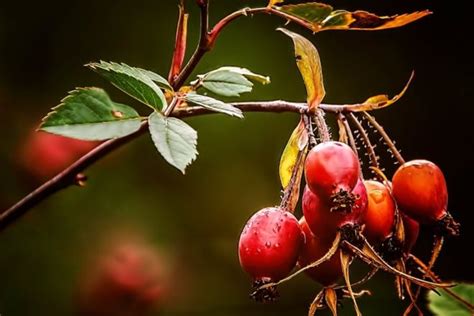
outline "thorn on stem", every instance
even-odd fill
[[[78,173],[75,177],[74,184],[80,187],[85,187],[88,178],[85,174],[81,173]]]

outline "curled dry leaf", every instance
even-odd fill
[[[347,289],[350,295],[353,302],[355,311],[357,316],[362,316],[362,315],[359,309],[356,298],[352,289],[352,286],[350,280],[350,274],[349,270],[350,264],[352,259],[350,255],[342,250],[340,250],[340,254],[342,270]]]
[[[313,2],[285,5],[273,8],[278,10],[300,21],[314,32],[329,30],[380,30],[401,27],[431,14],[430,10],[417,11],[412,13],[388,16],[381,16],[365,11],[360,10],[352,12],[344,10],[334,10],[332,6],[323,3]]]
[[[335,288],[326,288],[325,291],[325,298],[326,304],[329,308],[331,311],[333,316],[337,316],[337,295],[335,290],[333,289]]]

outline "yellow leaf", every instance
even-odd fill
[[[299,153],[306,150],[308,142],[308,134],[302,119],[292,133],[286,146],[281,157],[279,169],[279,173],[282,186],[285,189],[290,183],[291,178],[294,169],[298,161],[298,157]],[[301,164],[301,170],[303,165]]]
[[[383,102],[385,102],[389,101],[389,99],[388,95],[375,95],[377,96],[373,96],[367,99],[364,103],[369,104],[375,104]]]
[[[269,7],[271,7],[279,3],[283,3],[285,1],[283,0],[270,0],[268,6]]]
[[[408,88],[414,76],[414,72],[412,72],[410,77],[408,81],[400,93],[399,93],[390,99],[387,95],[377,95],[369,98],[362,103],[355,104],[345,105],[343,107],[345,111],[357,112],[370,111],[380,109],[387,107],[396,102],[404,95]]]
[[[315,46],[307,39],[300,35],[283,28],[279,28],[283,33],[292,38],[295,48],[295,54],[297,65],[303,78],[307,92],[307,102],[310,110],[314,110],[318,107],[325,95],[325,91],[323,81],[322,69],[319,54]]]

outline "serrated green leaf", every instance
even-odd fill
[[[52,112],[47,115],[43,120],[39,129],[55,134],[86,140],[102,140],[122,137],[137,131],[140,127],[140,118],[138,113],[131,107],[111,101],[109,97],[105,91],[99,88],[92,88],[79,88],[70,92],[68,96],[63,99],[60,105],[54,107]]]
[[[184,174],[187,166],[196,159],[198,153],[196,148],[197,142],[197,132],[183,121],[176,118],[166,117],[158,112],[154,112],[149,117],[149,128],[152,139],[157,149],[166,161],[178,169]]]
[[[278,30],[282,32],[293,40],[295,51],[296,62],[304,81],[307,92],[307,101],[309,109],[313,110],[317,108],[325,96],[325,91],[323,79],[322,68],[319,54],[316,48],[309,40],[298,34],[283,28],[278,28]]]
[[[313,2],[285,5],[274,8],[302,21],[310,29],[314,32],[334,29],[341,30],[379,30],[400,27],[415,21],[432,13],[427,10],[405,14],[389,16],[381,16],[365,11],[356,11],[352,12],[344,10],[334,10],[332,6],[323,3]]]
[[[248,79],[265,85],[270,83],[270,77],[254,73],[248,69],[240,67],[230,66],[224,66],[208,73],[209,75],[213,73],[222,72],[229,72],[242,75]]]
[[[203,107],[213,111],[222,113],[226,114],[240,118],[244,118],[241,110],[231,105],[225,103],[219,100],[206,96],[201,95],[194,93],[186,94],[185,99],[186,101]]]
[[[107,79],[115,86],[132,97],[156,110],[162,110],[167,104],[166,99],[163,93],[157,83],[171,88],[164,78],[150,71],[138,68],[131,67],[125,64],[110,63],[102,61],[99,63],[91,63],[85,66],[87,66]]]
[[[431,290],[428,294],[429,308],[435,315],[439,316],[443,316],[447,315],[452,316],[471,316],[472,314],[466,306],[462,303],[450,296],[447,292],[443,290],[439,290],[440,295]],[[463,283],[465,284],[460,284],[450,289],[452,291],[472,305],[474,304],[474,284],[467,284]]]
[[[250,80],[265,84],[271,83],[269,77],[256,74],[245,68],[229,66],[225,66],[212,71],[206,74],[198,76],[199,80],[204,88],[216,94],[224,96],[240,96],[241,93],[249,92],[253,89],[253,84]]]
[[[147,76],[153,81],[161,88],[165,90],[169,90],[172,91],[174,90],[168,81],[163,77],[156,73],[149,70],[138,68],[135,67],[135,69],[139,70],[141,72],[146,76]],[[122,63],[122,65],[126,65],[124,64]]]

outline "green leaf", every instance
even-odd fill
[[[352,12],[344,10],[334,10],[332,6],[323,3],[313,2],[308,3],[292,4],[273,8],[283,12],[301,21],[310,29],[315,32],[334,29],[345,30],[379,30],[400,27],[410,23],[431,14],[429,10],[417,11],[412,13],[399,15],[387,16],[381,16],[368,12],[359,10]]]
[[[169,90],[172,91],[174,90],[168,81],[164,78],[158,74],[149,70],[138,68],[135,67],[135,69],[139,70],[144,75],[148,77],[153,81],[161,88],[165,90]],[[126,65],[124,64],[122,63],[122,65]]]
[[[196,148],[197,142],[197,132],[183,121],[176,118],[166,117],[158,112],[154,112],[149,117],[149,128],[153,142],[160,153],[165,159],[169,163],[178,169],[184,174],[187,166],[196,159],[198,153]]]
[[[241,118],[244,118],[241,110],[231,105],[225,103],[219,100],[206,96],[201,95],[194,93],[190,93],[185,95],[185,101],[196,104],[210,110],[222,113]]]
[[[262,84],[267,84],[271,82],[269,77],[256,74],[245,68],[229,66],[225,66],[212,71],[206,74],[198,76],[198,80],[193,82],[193,84],[200,82],[204,88],[216,94],[224,96],[240,96],[241,93],[249,92],[253,89],[253,84],[250,80],[258,82]]]
[[[51,112],[44,119],[39,129],[55,134],[86,140],[102,140],[122,137],[137,131],[140,127],[141,123],[141,119],[136,111],[129,106],[113,102],[103,89],[90,87],[92,88],[79,88],[68,93],[70,94],[62,100],[61,104],[53,108]]]
[[[307,101],[309,109],[314,109],[318,107],[325,95],[325,91],[323,79],[322,68],[319,54],[316,48],[309,40],[298,34],[283,28],[277,28],[293,40],[295,51],[296,62],[304,81],[307,92]]]
[[[150,71],[138,68],[131,67],[125,64],[109,63],[101,61],[100,63],[92,63],[85,65],[98,73],[110,81],[115,86],[132,97],[156,110],[162,110],[167,104],[165,97],[159,86],[165,87],[165,89],[171,88],[165,79],[158,75]]]
[[[428,294],[429,308],[435,315],[440,316],[448,315],[453,316],[472,316],[472,311],[470,312],[466,305],[452,297],[447,292],[443,290],[439,290],[440,295],[431,290]],[[474,304],[474,284],[463,284],[459,284],[449,290],[455,293],[463,299],[471,304]]]

